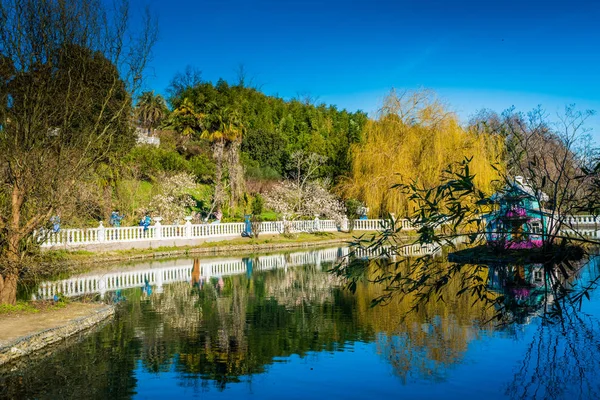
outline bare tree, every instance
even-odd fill
[[[147,12],[141,31],[135,36],[129,29],[129,10],[127,0],[111,3],[112,8],[99,0],[3,0],[0,4],[0,76],[2,80],[0,118],[0,303],[15,303],[17,282],[25,262],[39,244],[35,232],[48,224],[49,219],[75,201],[79,183],[89,177],[96,167],[113,159],[115,154],[130,147],[135,139],[131,125],[132,99],[140,86],[143,71],[156,38],[156,24]]]
[[[578,111],[572,106],[566,106],[564,113],[557,115],[557,123],[551,123],[545,111],[538,108],[526,114],[514,113],[511,109],[503,114],[500,128],[507,139],[506,180],[512,180],[516,175],[524,176],[536,195],[538,201],[542,202],[547,194],[548,200],[544,202],[548,220],[551,225],[548,229],[548,234],[543,240],[547,243],[553,242],[561,226],[565,225],[570,226],[567,217],[581,212],[585,204],[584,197],[593,180],[593,176],[584,174],[584,170],[591,169],[595,158],[596,151],[592,145],[589,130],[585,125],[586,120],[593,115],[592,111]]]
[[[195,67],[188,65],[183,72],[179,72],[175,74],[169,85],[167,89],[167,98],[170,104],[173,106],[173,100],[180,97],[180,96],[185,90],[189,88],[193,88],[202,83],[202,75],[201,71]]]

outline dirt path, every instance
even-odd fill
[[[64,308],[48,308],[37,313],[21,313],[4,315],[0,315],[0,348],[11,342],[21,337],[29,336],[35,333],[49,329],[65,325],[76,319],[87,316],[107,306],[100,303],[67,303]]]

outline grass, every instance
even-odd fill
[[[34,306],[31,302],[17,301],[16,305],[4,304],[0,304],[0,315],[9,315],[19,313],[38,313],[40,310]]]
[[[0,304],[0,316],[4,315],[27,314],[33,314],[38,313],[41,311],[48,311],[60,309],[67,307],[68,301],[61,297],[58,302],[48,301],[23,301],[19,300],[15,305],[5,304]]]
[[[140,256],[174,252],[185,254],[195,249],[213,249],[237,251],[244,250],[239,247],[262,247],[269,249],[279,245],[302,244],[323,242],[332,240],[341,241],[351,241],[355,236],[359,236],[365,232],[356,233],[328,232],[321,232],[316,234],[308,233],[301,233],[297,234],[292,237],[285,237],[282,235],[265,235],[258,238],[239,238],[226,240],[206,242],[200,244],[196,246],[164,246],[156,248],[135,249],[104,251],[99,251],[95,252],[83,250],[54,250],[45,252],[45,257],[49,260],[54,260],[57,262],[83,262],[105,258],[130,258]]]

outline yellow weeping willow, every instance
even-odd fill
[[[351,176],[341,184],[340,189],[346,198],[356,198],[364,202],[369,209],[370,217],[378,217],[391,212],[399,216],[407,215],[411,207],[405,194],[398,190],[390,189],[396,183],[408,184],[413,180],[426,187],[431,187],[439,183],[442,172],[452,163],[461,161],[466,157],[472,158],[470,169],[476,176],[475,181],[479,188],[485,192],[492,192],[492,181],[498,178],[498,172],[493,166],[500,158],[504,150],[503,138],[466,129],[461,126],[456,115],[446,110],[432,92],[424,91],[399,93],[392,91],[385,100],[378,119],[367,122],[364,133],[365,140],[351,148],[352,166]]]

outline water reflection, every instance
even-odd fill
[[[506,393],[510,398],[517,399],[595,399],[600,398],[600,373],[598,369],[598,361],[600,357],[600,340],[598,336],[600,325],[597,319],[584,314],[569,314],[560,324],[539,323],[521,363],[515,373],[512,382],[507,386]]]
[[[0,397],[25,398],[80,398],[84,392],[90,398],[130,398],[143,393],[152,397],[176,397],[175,389],[205,396],[225,391],[241,396],[277,397],[282,394],[268,385],[269,379],[307,382],[292,394],[299,397],[316,397],[308,392],[316,375],[297,375],[298,366],[309,361],[315,365],[326,355],[335,359],[341,354],[348,355],[365,389],[374,381],[380,395],[431,396],[448,388],[445,398],[452,398],[458,386],[460,395],[489,389],[488,397],[531,398],[585,398],[598,394],[599,378],[595,367],[600,345],[594,334],[599,331],[595,310],[588,315],[575,314],[561,324],[550,324],[539,318],[540,310],[552,302],[552,291],[546,290],[547,272],[538,264],[517,265],[463,266],[460,273],[481,278],[489,296],[512,313],[512,325],[489,324],[499,309],[477,301],[479,294],[471,291],[456,296],[463,288],[459,273],[439,290],[436,297],[416,308],[414,295],[398,296],[384,306],[372,307],[372,300],[385,294],[387,285],[377,282],[386,260],[369,263],[365,278],[357,281],[354,293],[345,289],[344,281],[328,272],[348,250],[334,247],[324,250],[232,259],[199,259],[138,266],[125,270],[85,275],[82,279],[113,274],[115,286],[104,292],[104,298],[121,301],[116,319],[90,336],[73,339],[43,359],[31,360],[16,370],[0,370]],[[513,358],[493,360],[499,387],[482,385],[481,366],[489,362],[486,350],[473,350],[484,342],[489,349],[517,346]],[[334,371],[321,372],[332,385],[320,387],[318,397],[336,397],[343,394],[364,397],[370,393],[343,393],[351,385],[350,378]],[[387,371],[363,368],[375,359],[384,360]],[[450,267],[440,256],[430,265],[431,271]],[[263,385],[248,385],[256,375],[264,377]],[[82,288],[86,285],[60,283],[61,287]],[[457,385],[457,377],[465,375],[467,380]],[[369,351],[357,350],[362,342]],[[336,366],[342,371],[347,362]],[[594,277],[593,272],[579,278]]]
[[[497,311],[504,313],[503,318],[509,321],[513,321],[520,325],[530,323],[532,317],[543,315],[548,311],[548,305],[552,303],[553,296],[547,285],[546,272],[542,264],[524,264],[518,265],[502,264],[488,265],[488,287],[490,290],[501,294],[503,298],[501,307],[497,307]]]

